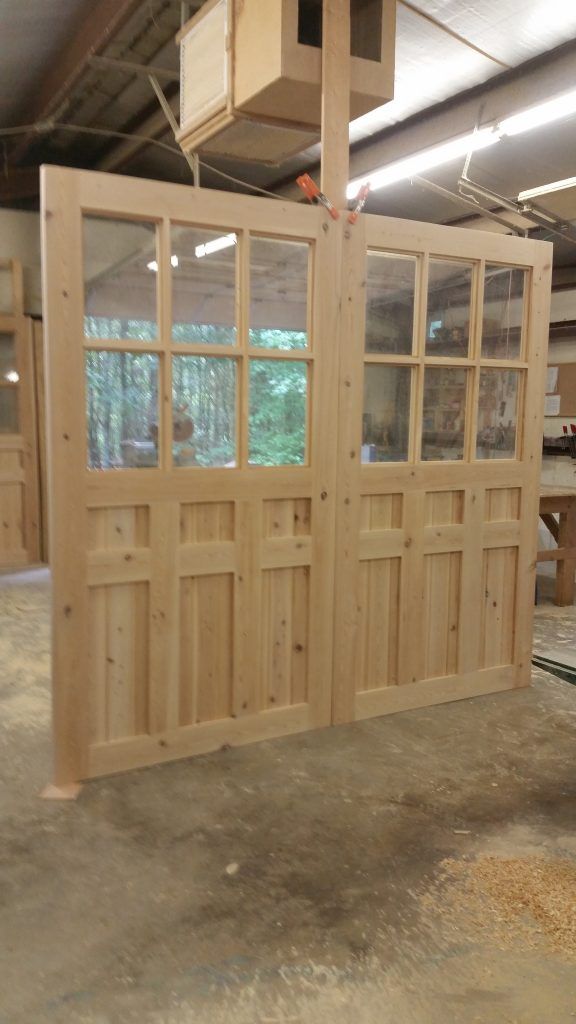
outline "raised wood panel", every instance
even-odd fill
[[[403,494],[376,494],[363,496],[361,500],[361,529],[366,530],[388,530],[401,528],[402,522],[402,510]]]
[[[182,544],[219,540],[230,541],[234,539],[234,502],[203,502],[192,504],[182,504],[180,510],[180,540]]]
[[[262,708],[286,707],[306,701],[308,692],[309,636],[310,601],[309,570],[306,566],[291,569],[285,568],[268,570],[262,573],[262,659],[261,664],[262,696]]]
[[[500,487],[486,489],[485,504],[485,518],[487,522],[500,521],[519,521],[520,514],[521,489],[516,487]]]
[[[399,622],[399,608],[401,561],[399,557],[361,562],[359,573],[359,603],[358,610],[360,625],[356,681],[357,692],[396,685],[398,680]]]
[[[426,525],[462,524],[464,511],[464,491],[458,490],[456,491],[440,491],[427,493],[425,499],[425,521]]]
[[[99,549],[138,548],[149,546],[149,509],[145,505],[136,507],[122,507],[107,509],[90,509],[88,513],[88,544],[90,550]]]
[[[179,724],[183,726],[229,718],[232,712],[233,674],[233,577],[227,573],[196,578],[182,578],[180,586],[180,661]]]
[[[424,643],[425,647],[424,670],[424,677],[429,678],[453,675],[458,672],[458,635],[460,612],[461,578],[462,555],[459,551],[441,554],[425,555],[424,560]]]
[[[300,499],[265,500],[263,506],[263,528],[265,537],[280,537],[309,535],[311,531],[311,502],[309,498]]]
[[[93,741],[106,741],[142,734],[148,732],[149,639],[149,591],[146,582],[93,587],[90,592],[89,671],[90,697],[90,731]]]
[[[516,620],[516,600],[518,553],[518,547],[504,547],[484,550],[482,569],[482,590],[483,600],[480,630],[482,653],[482,668],[488,668],[500,665],[507,665],[513,663]]]
[[[24,491],[21,483],[15,483],[6,482],[0,484],[0,561],[10,565],[14,558],[19,565],[25,558],[24,515]]]

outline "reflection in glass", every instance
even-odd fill
[[[185,227],[172,225],[171,243],[172,265],[172,337],[174,342],[222,345],[234,345],[236,341],[236,257],[237,235],[231,232],[210,230],[198,227]]]
[[[427,314],[426,355],[459,358],[467,358],[469,350],[472,274],[472,265],[451,261],[431,259],[429,263]]]
[[[422,460],[461,460],[464,456],[464,440],[466,401],[467,371],[462,368],[438,367],[427,367],[425,371],[424,389],[422,451]]]
[[[157,257],[156,252],[156,229],[153,223],[85,216],[83,220],[84,294],[84,332],[86,337],[112,339],[154,341],[158,337],[156,306]]]
[[[523,313],[524,290],[526,272],[520,269],[487,264],[485,274],[482,340],[482,358],[518,359],[520,355]]]
[[[11,434],[18,433],[19,427],[18,402],[18,390],[17,386],[19,379],[16,363],[15,340],[13,334],[2,332],[0,336],[0,433]]]
[[[376,252],[368,252],[367,261],[365,352],[412,354],[416,266],[416,259],[412,257],[393,256]]]
[[[479,385],[478,427],[476,455],[478,459],[497,459],[514,458],[516,454],[516,430],[518,411],[519,372],[515,370],[491,369],[481,369]]]
[[[88,351],[85,358],[88,446],[88,467],[94,469],[142,468],[158,465],[158,356],[151,354],[135,354],[126,352]]]
[[[18,390],[15,386],[5,385],[0,385],[0,434],[17,434],[19,430],[18,403]]]
[[[302,361],[251,359],[249,371],[250,386],[249,399],[249,462],[258,465],[279,465],[304,464],[306,456],[307,364]]]
[[[378,364],[366,364],[364,382],[364,399],[362,449],[362,462],[397,462],[406,461],[408,456],[410,408],[411,372],[410,367],[401,367]]]
[[[250,240],[250,324],[249,339],[252,346],[268,348],[298,349],[307,347],[307,318],[309,245],[305,243],[261,238],[252,236]]]
[[[17,383],[19,378],[17,373],[14,338],[13,334],[5,333],[0,333],[0,382]]]
[[[216,358],[209,356],[182,356],[173,356],[172,369],[173,409],[173,458],[175,466],[234,466],[236,462],[236,360],[231,358]]]

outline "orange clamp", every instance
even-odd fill
[[[309,200],[314,203],[319,203],[325,207],[333,219],[339,219],[340,214],[334,205],[328,198],[318,187],[311,177],[307,174],[303,174],[297,178],[297,183]]]
[[[351,225],[355,223],[367,200],[370,190],[370,183],[368,182],[360,188],[356,198],[356,205],[351,211],[348,216],[348,221]]]

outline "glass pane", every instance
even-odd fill
[[[158,356],[151,354],[138,354],[119,352],[88,351],[85,357],[88,445],[88,466],[94,469],[143,468],[158,465]]]
[[[156,282],[157,276],[156,229],[153,223],[116,220],[86,216],[83,221],[84,265],[84,291],[85,301],[84,332],[86,337],[149,341],[154,341],[158,337],[156,306]]]
[[[425,371],[424,386],[422,460],[462,460],[464,455],[464,439],[466,400],[467,371],[463,368],[427,367]]]
[[[391,462],[406,461],[408,457],[411,378],[411,369],[407,367],[400,367],[377,364],[367,364],[365,368],[362,446],[362,462]]]
[[[16,367],[14,335],[6,333],[0,333],[0,381],[14,384],[18,382],[19,378]]]
[[[514,458],[516,453],[516,430],[518,410],[519,371],[513,370],[481,369],[479,385],[478,428],[476,454],[478,459],[493,459]]]
[[[19,432],[18,401],[18,388],[7,386],[0,386],[0,433],[5,434],[15,434]]]
[[[273,465],[304,464],[306,454],[307,363],[299,361],[251,359],[250,363],[249,454],[249,462],[258,465]]]
[[[13,312],[13,293],[12,272],[10,268],[0,267],[0,313],[5,314],[9,314]]]
[[[426,356],[437,356],[467,358],[469,350],[470,320],[472,279],[472,266],[464,263],[430,259],[429,264],[429,274],[427,312]]]
[[[518,359],[520,355],[524,299],[525,271],[519,269],[486,264],[485,276],[482,343],[482,358]]]
[[[173,455],[175,466],[224,466],[233,467],[236,463],[236,359],[185,355],[173,357],[172,368],[173,402]]]
[[[182,227],[173,225],[171,238],[173,323],[172,336],[173,342],[222,345],[232,345],[236,343],[236,256],[237,234],[194,227]]]
[[[309,244],[298,243],[252,237],[250,241],[250,274],[251,290],[250,313],[250,344],[257,347],[288,349],[306,348],[308,343],[307,331],[308,275]]]
[[[366,334],[365,347],[367,352],[412,354],[413,340],[416,262],[416,258],[392,256],[369,251],[367,259]]]

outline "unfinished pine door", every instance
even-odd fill
[[[337,352],[330,290],[339,273],[339,234],[316,209],[114,176],[47,167],[42,180],[51,488],[50,546],[54,577],[54,709],[57,781],[69,781],[330,723],[331,687],[335,439],[323,431],[336,420]]]
[[[10,568],[37,562],[39,558],[39,494],[32,335],[32,322],[23,312],[22,268],[17,260],[0,261],[0,568]]]
[[[490,234],[367,216],[347,242],[347,309],[352,311],[343,327],[337,520],[334,695],[334,721],[342,722],[527,684],[529,680],[539,475],[551,254],[548,245]]]
[[[249,741],[524,684],[529,674],[550,254],[546,244],[368,216],[333,222],[322,209],[62,168],[43,169],[43,246],[47,324],[51,556],[54,576],[53,669],[56,782],[68,782]]]

